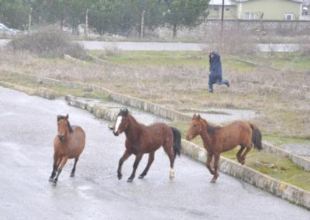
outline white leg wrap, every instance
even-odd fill
[[[174,169],[170,169],[170,176],[169,174],[170,179],[174,179],[175,175],[175,173]]]

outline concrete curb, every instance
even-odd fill
[[[58,84],[60,83],[64,85],[72,88],[81,87],[85,89],[91,89],[99,91],[107,95],[111,100],[122,104],[128,106],[140,109],[147,112],[152,113],[158,116],[172,120],[177,120],[186,121],[191,119],[191,116],[182,113],[171,109],[166,108],[161,106],[147,101],[142,99],[114,92],[110,90],[99,86],[81,83],[62,81],[54,79],[48,78],[40,78],[40,82],[47,84],[51,84],[53,85]]]
[[[290,184],[280,181],[256,171],[253,169],[246,166],[243,166],[227,158],[221,157],[220,162],[220,169],[222,172],[238,178],[259,188],[264,190],[293,203],[304,207],[310,210],[310,192],[294,186]],[[87,110],[99,118],[111,121],[115,118],[118,111],[114,111],[110,109],[99,107],[101,106],[89,106],[86,101],[81,101],[71,96],[66,96],[66,100],[69,105],[83,109]],[[202,148],[190,142],[183,139],[182,142],[182,153],[202,163],[206,164],[206,158],[207,152]]]
[[[55,83],[64,83],[68,86],[74,86],[78,85],[84,88],[90,88],[104,93],[109,95],[109,98],[113,101],[148,112],[158,116],[172,120],[191,121],[192,117],[183,113],[170,109],[161,106],[138,98],[113,92],[110,90],[97,86],[84,84],[80,83],[78,84],[63,82],[57,80],[51,79],[45,79],[46,84],[50,82]],[[310,162],[309,160],[289,152],[284,150],[269,143],[264,141],[263,146],[264,151],[271,153],[274,153],[278,155],[283,156],[289,159],[297,165],[301,167],[306,171],[310,171]]]
[[[220,168],[221,172],[225,173],[238,178],[257,187],[293,203],[304,207],[310,210],[310,192],[300,188],[284,182],[282,182],[271,177],[263,174],[253,169],[246,166],[241,165],[232,160],[222,157],[221,156],[220,163]],[[200,162],[205,164],[206,160],[207,152],[202,148],[192,143],[182,139],[182,153]]]
[[[242,166],[231,160],[221,157],[220,165],[220,171],[239,178],[255,186],[298,205],[302,206],[310,210],[310,192],[294,186],[288,183],[282,182],[256,171],[246,166]],[[190,120],[191,117],[182,113],[162,107],[144,100],[112,92],[111,90],[92,85],[82,84],[84,83],[65,82],[53,79],[46,78],[40,79],[40,83],[47,83],[62,84],[74,88],[78,87],[95,89],[109,95],[113,101],[119,102],[123,104],[143,110],[168,119]],[[89,105],[88,103],[80,101],[71,96],[66,96],[66,100],[68,104],[79,108],[87,110],[96,116],[96,117],[112,121],[118,112],[95,105]],[[183,140],[183,153],[198,161],[205,163],[206,159],[206,153],[204,149],[190,142]],[[273,151],[283,156],[287,155],[292,160],[291,153],[277,150]],[[270,145],[266,144],[266,148],[271,152],[275,149]]]
[[[282,156],[287,158],[291,160],[292,162],[301,167],[305,170],[308,171],[310,171],[310,160],[307,159],[292,153],[283,149],[279,147],[277,147],[265,141],[263,143],[263,150],[267,152],[272,153],[276,155]]]
[[[107,95],[113,101],[142,110],[167,119],[174,120],[189,121],[191,120],[191,116],[185,114],[171,109],[166,108],[156,104],[149,102],[145,100],[114,92],[108,89],[99,86],[81,83],[73,82],[62,81],[50,78],[39,78],[20,73],[16,73],[24,76],[31,77],[35,78],[39,83],[55,85],[61,84],[71,88],[83,87],[81,88],[86,89],[90,89],[94,90],[99,91]],[[265,151],[286,157],[299,166],[306,170],[306,171],[310,171],[310,161],[307,159],[284,150],[278,147],[274,146],[267,142],[263,142],[263,146]],[[107,114],[106,112],[101,114]]]

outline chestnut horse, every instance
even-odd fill
[[[180,155],[181,145],[181,135],[180,131],[175,128],[169,126],[164,123],[155,123],[149,126],[140,123],[129,113],[127,109],[121,109],[117,117],[113,130],[114,135],[117,136],[123,132],[124,132],[126,136],[125,147],[125,151],[122,157],[120,158],[117,172],[118,180],[122,178],[121,168],[123,163],[129,156],[133,154],[136,156],[133,167],[133,171],[128,179],[128,182],[132,182],[135,176],[136,170],[141,159],[144,153],[148,153],[149,155],[148,162],[146,167],[139,177],[141,179],[146,176],[149,169],[154,159],[155,152],[159,147],[163,146],[164,150],[167,154],[169,158],[170,162],[170,179],[174,178],[174,162],[176,155]]]
[[[70,176],[74,178],[77,163],[79,159],[81,153],[82,153],[85,146],[85,133],[81,127],[77,126],[71,126],[68,120],[69,116],[68,115],[64,116],[59,115],[57,118],[58,133],[54,139],[54,156],[53,169],[49,181],[56,184],[59,176],[62,170],[68,159],[74,159],[74,165]]]
[[[211,181],[213,184],[219,176],[218,172],[218,168],[220,156],[220,153],[231,150],[232,149],[239,145],[241,147],[236,156],[238,161],[243,165],[245,161],[246,154],[251,150],[253,144],[258,150],[262,150],[262,136],[260,130],[254,125],[248,122],[240,121],[236,121],[223,127],[215,126],[210,125],[205,119],[201,118],[199,114],[197,116],[195,113],[192,119],[191,125],[187,133],[186,139],[191,140],[198,135],[200,135],[204,143],[204,147],[207,151],[207,160],[206,165],[213,177]],[[214,158],[214,169],[212,169],[211,164],[212,158]]]

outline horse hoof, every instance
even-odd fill
[[[53,178],[49,178],[49,182],[53,182],[55,180]]]
[[[209,182],[211,183],[215,183],[216,181],[216,179],[213,179]]]
[[[74,178],[73,177],[76,175],[71,173],[70,176],[70,177]]]
[[[137,178],[142,179],[143,179],[145,175],[141,175]]]
[[[122,179],[122,175],[121,174],[117,174],[119,175],[117,176],[120,181]]]
[[[133,178],[128,178],[127,182],[133,182]]]
[[[169,176],[170,180],[174,179],[175,177],[175,173],[173,169],[171,169],[170,172]]]

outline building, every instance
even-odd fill
[[[210,0],[209,3],[208,11],[209,15],[208,14],[208,19],[214,20],[221,19],[222,9],[222,0]],[[236,2],[235,2],[231,0],[225,0],[224,5],[224,19],[238,19],[237,14],[237,7]]]
[[[284,20],[288,21],[293,20],[308,20],[309,15],[308,12],[308,0],[224,0],[224,19],[250,20],[266,20],[279,21]],[[221,19],[222,9],[222,0],[210,0],[209,5],[209,14],[208,19]]]

